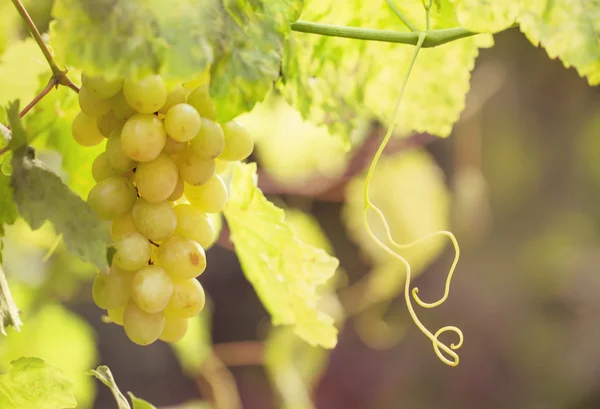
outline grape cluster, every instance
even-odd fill
[[[253,150],[253,141],[245,128],[237,122],[217,123],[215,110],[206,84],[191,88],[188,84],[178,85],[169,91],[162,77],[156,74],[139,80],[108,79],[84,75],[79,95],[80,112],[72,123],[73,137],[82,146],[94,146],[106,140],[105,150],[92,163],[92,174],[97,183],[89,193],[88,204],[100,218],[112,222],[111,231],[115,252],[109,272],[98,272],[93,285],[93,300],[100,308],[105,309],[112,322],[123,326],[128,338],[140,345],[149,345],[158,339],[175,343],[185,335],[189,319],[200,313],[205,303],[204,289],[196,278],[206,269],[206,251],[217,238],[212,218],[224,209],[228,198],[227,188],[219,173],[226,163],[246,159]]]

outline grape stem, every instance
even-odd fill
[[[389,7],[394,13],[410,31],[414,32],[418,32],[419,31],[417,27],[407,18],[394,1],[395,0],[386,0],[386,4],[387,3]]]

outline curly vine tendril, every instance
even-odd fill
[[[411,267],[407,260],[400,255],[398,251],[415,246],[432,237],[441,235],[449,238],[453,244],[455,251],[455,257],[447,277],[444,295],[440,300],[430,303],[423,302],[418,296],[418,288],[412,289],[412,296],[418,305],[425,308],[433,308],[442,304],[448,297],[451,280],[459,258],[459,248],[457,240],[452,233],[445,231],[432,233],[408,244],[398,244],[393,240],[389,226],[382,211],[370,201],[368,192],[374,171],[381,156],[391,137],[399,110],[401,101],[411,72],[426,35],[425,31],[421,32],[413,53],[410,63],[402,83],[393,116],[385,136],[376,153],[368,171],[365,181],[363,193],[364,202],[363,221],[369,236],[385,251],[403,264],[406,269],[405,298],[410,315],[417,326],[432,342],[435,353],[441,361],[450,366],[457,366],[459,362],[459,356],[455,351],[462,346],[464,338],[462,331],[454,326],[447,326],[440,329],[434,334],[424,326],[416,314],[412,303],[410,286],[411,282]],[[367,214],[368,210],[373,210],[381,220],[385,228],[387,239],[395,247],[396,251],[392,250],[389,246],[381,241],[372,231],[367,220]],[[452,343],[448,346],[439,340],[439,335],[449,331],[454,332],[458,337],[458,343]]]

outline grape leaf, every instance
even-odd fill
[[[9,104],[8,108],[6,112],[8,120],[11,125],[11,136],[8,142],[8,147],[13,151],[15,151],[27,144],[27,135],[19,118],[19,99]]]
[[[24,358],[11,362],[11,367],[8,373],[0,376],[0,408],[5,409],[53,409],[74,408],[77,404],[72,392],[73,383],[65,378],[61,370],[38,358]]]
[[[317,305],[317,287],[332,277],[339,263],[337,259],[328,255],[324,250],[313,247],[300,241],[291,228],[286,224],[284,211],[268,201],[256,185],[256,164],[240,164],[232,168],[231,196],[225,211],[225,216],[231,232],[231,237],[245,274],[270,314],[274,325],[293,325],[296,334],[310,344],[331,348],[335,346],[337,338],[337,332],[331,317],[318,310]]]
[[[110,236],[107,228],[94,214],[87,204],[67,187],[56,174],[47,169],[43,163],[27,156],[23,152],[13,157],[13,171],[11,185],[13,189],[13,197],[21,215],[33,229],[38,229],[47,221],[51,221],[58,233],[63,235],[63,239],[68,249],[83,260],[91,262],[100,269],[107,269],[106,249],[110,241]]]
[[[143,399],[135,397],[131,392],[127,392],[131,400],[133,405],[133,409],[156,409],[156,407]]]
[[[342,135],[348,146],[350,132],[362,118],[376,118],[388,125],[398,96],[400,85],[414,50],[413,46],[330,37],[293,32],[289,37],[283,62],[283,75],[278,87],[290,103],[315,124],[327,124],[332,134]],[[399,133],[412,131],[427,132],[443,137],[448,136],[464,106],[465,96],[469,88],[470,74],[480,46],[490,46],[492,39],[490,35],[479,35],[451,42],[440,47],[423,49],[420,53],[405,92],[397,123]],[[311,0],[306,3],[301,19],[311,21],[378,29],[405,30],[394,13],[380,2],[349,2],[342,0]],[[433,7],[431,14],[432,30],[459,26],[453,6],[445,1]],[[398,7],[419,27],[424,28],[424,11],[420,0],[398,2]]]
[[[125,396],[121,392],[118,387],[110,370],[107,366],[99,366],[94,370],[90,370],[86,371],[86,374],[96,377],[99,380],[110,389],[117,403],[118,409],[131,409],[131,407]]]
[[[10,185],[10,177],[0,172],[0,264],[2,261],[2,238],[4,235],[4,225],[14,223],[18,216],[17,210],[14,202],[13,201],[13,194]]]
[[[519,9],[518,1],[510,0],[504,0],[500,1],[492,0],[458,0],[457,5],[457,14],[460,24],[465,28],[474,32],[488,32],[492,33],[501,31],[511,26],[516,20]]]

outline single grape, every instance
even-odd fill
[[[252,152],[254,148],[254,141],[245,127],[239,123],[234,121],[230,121],[222,126],[225,140],[225,146],[222,152],[219,156],[219,159],[229,161],[240,161],[246,159]]]
[[[116,252],[113,258],[113,264],[122,269],[128,271],[136,271],[141,269],[146,266],[151,256],[150,242],[139,233],[132,232],[121,235],[115,242],[114,245]]]
[[[199,156],[188,146],[178,155],[176,159],[179,175],[183,180],[185,182],[191,185],[200,185],[206,183],[215,173],[215,164],[214,159],[205,159]]]
[[[154,203],[160,202],[166,200],[173,192],[179,179],[177,166],[174,160],[165,153],[161,153],[157,158],[151,161],[139,164],[136,170],[134,179],[138,190],[139,195],[148,201]]]
[[[135,343],[142,346],[150,345],[158,339],[164,329],[165,321],[164,312],[152,313],[143,312],[134,302],[129,302],[125,310],[123,318],[124,329],[129,339]]]
[[[107,220],[112,220],[126,213],[132,206],[137,196],[136,190],[132,182],[122,177],[112,176],[101,181],[93,187],[88,196],[87,202],[95,213],[102,219]]]
[[[120,172],[110,167],[110,166],[107,160],[106,153],[102,152],[97,156],[92,164],[92,175],[95,181],[99,182],[110,177],[116,176],[120,176],[121,174]]]
[[[186,185],[184,190],[186,198],[195,207],[206,213],[218,213],[224,209],[228,199],[228,191],[221,177],[215,174],[207,183],[198,186],[190,185]]]
[[[182,85],[180,84],[175,87],[168,93],[166,102],[159,111],[160,113],[165,114],[168,112],[170,108],[178,104],[185,102],[186,98],[186,92]]]
[[[165,146],[167,137],[162,121],[152,114],[136,114],[126,121],[121,132],[121,144],[124,151],[131,159],[141,162],[147,162],[157,158]]]
[[[121,89],[123,84],[123,80],[119,78],[109,80],[105,78],[98,76],[91,76],[84,74],[82,76],[82,88],[85,88],[93,97],[98,98],[106,99],[111,97],[118,93]]]
[[[114,111],[109,111],[109,112],[97,118],[97,127],[104,137],[109,138],[111,134],[115,129],[120,128],[124,125],[125,121],[117,117],[113,112]]]
[[[201,128],[197,135],[191,140],[190,145],[196,154],[203,158],[213,159],[221,154],[225,146],[224,134],[220,125],[208,119],[203,119]]]
[[[123,86],[123,93],[128,104],[138,112],[144,114],[151,114],[159,111],[167,100],[168,90],[163,80],[160,75],[150,75],[138,81],[126,79]]]
[[[191,239],[177,235],[173,235],[160,244],[158,258],[161,266],[167,271],[170,276],[176,279],[187,279],[199,276],[206,269],[206,258],[204,250],[198,243]]]
[[[111,236],[114,242],[121,236],[127,233],[132,233],[134,232],[139,233],[136,228],[133,219],[131,211],[127,211],[124,215],[120,216],[112,221],[111,228]]]
[[[131,294],[133,300],[139,308],[148,313],[155,313],[163,310],[169,302],[173,290],[172,281],[163,268],[158,266],[150,265],[140,270],[134,275],[131,287]]]
[[[164,152],[168,154],[175,154],[180,152],[187,146],[187,142],[180,142],[168,137],[167,140],[166,144],[164,148]]]
[[[181,142],[186,142],[192,140],[197,135],[201,128],[202,123],[201,118],[195,108],[190,105],[185,103],[174,105],[167,113],[164,122],[166,131],[169,136],[175,140]]]
[[[168,316],[183,318],[191,318],[199,314],[204,308],[206,299],[204,290],[199,281],[194,278],[193,279],[179,280],[173,280],[172,284],[173,288],[170,300],[165,309],[165,315]]]
[[[74,119],[72,123],[72,134],[77,143],[78,143],[82,146],[87,147],[98,145],[105,139],[104,137],[98,128],[95,117],[88,116],[83,112],[79,112]]]
[[[167,199],[168,201],[173,202],[181,198],[184,192],[184,183],[182,179],[180,178],[179,177],[177,183],[173,192]]]
[[[157,241],[161,241],[167,238],[173,234],[177,225],[177,218],[175,212],[170,203],[165,201],[156,203],[149,202],[140,197],[133,206],[132,213],[134,224],[139,233],[150,240]]]
[[[92,292],[94,302],[99,307],[103,309],[110,309],[119,307],[125,305],[129,299],[131,294],[133,274],[122,270],[115,266],[112,266],[107,274],[102,272],[98,273],[94,280]]]
[[[177,219],[177,227],[175,231],[175,234],[195,240],[199,244],[205,249],[211,245],[215,234],[215,230],[212,221],[208,215],[200,210],[188,204],[178,204],[174,209]]]
[[[165,316],[165,325],[162,333],[159,339],[165,342],[173,343],[181,340],[185,335],[187,331],[188,327],[188,320],[184,318],[180,318],[171,316]]]
[[[111,110],[111,105],[109,99],[98,98],[91,93],[89,93],[86,87],[82,86],[78,94],[78,100],[81,111],[90,116],[96,117],[101,116],[107,113]]]
[[[125,121],[138,112],[128,104],[123,93],[124,92],[119,92],[110,99],[111,106],[112,108],[112,112],[120,119]]]
[[[110,167],[120,172],[126,172],[132,170],[137,164],[137,162],[130,158],[123,149],[122,145],[121,128],[116,128],[108,138],[105,150],[107,161]]]
[[[117,325],[123,326],[123,320],[124,314],[126,307],[127,304],[124,304],[123,306],[107,310],[108,317],[112,320],[111,321]]]
[[[194,107],[201,117],[216,121],[216,110],[210,96],[208,83],[200,86],[193,90],[187,98],[186,102],[190,105]]]

